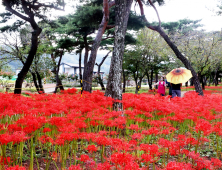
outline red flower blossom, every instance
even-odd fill
[[[84,154],[83,153],[80,157],[80,161],[85,162],[90,159],[88,155]]]
[[[26,168],[18,165],[15,165],[17,166],[7,168],[6,170],[26,170]]]
[[[83,169],[79,166],[81,165],[72,165],[71,168],[70,166],[68,170],[81,170]]]
[[[89,151],[89,153],[92,153],[97,151],[97,147],[94,145],[87,145],[89,146],[85,149]]]

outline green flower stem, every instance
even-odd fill
[[[30,170],[33,170],[33,165],[34,161],[33,154],[34,147],[33,146],[33,137],[31,137],[30,150],[31,150],[30,159],[30,168],[29,166]]]
[[[195,153],[197,153],[197,150],[199,145],[201,133],[201,131],[199,131],[198,133],[198,137],[197,141],[198,139],[197,144],[195,148]]]
[[[216,135],[216,142],[217,146],[216,147],[217,157],[219,160],[219,142],[218,135]]]
[[[104,161],[103,157],[104,151],[104,147],[105,149],[104,145],[100,146],[102,147],[101,152],[101,160],[102,164]]]

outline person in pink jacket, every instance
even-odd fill
[[[165,96],[166,86],[166,84],[163,77],[161,77],[160,81],[154,84],[153,86],[158,85],[158,92],[161,96]]]

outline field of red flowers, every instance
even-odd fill
[[[92,94],[84,93],[82,98],[76,89],[69,89],[60,94],[30,94],[27,97],[4,93],[0,93],[0,151],[1,155],[0,160],[0,169],[15,170],[38,169],[61,170],[59,169],[76,170],[86,169],[91,170],[145,170],[149,169],[164,170],[198,170],[205,169],[214,170],[222,168],[222,95],[218,94],[207,94],[203,97],[198,95],[194,92],[189,92],[182,98],[175,98],[170,100],[168,97],[161,97],[157,95],[138,94],[123,94],[124,117],[122,112],[111,111],[113,100],[104,96],[104,93],[95,90]]]

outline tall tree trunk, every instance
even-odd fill
[[[22,84],[28,72],[34,58],[38,47],[38,37],[40,34],[42,30],[41,28],[40,28],[36,25],[35,24],[36,29],[34,29],[33,33],[32,31],[31,44],[31,48],[29,52],[28,56],[16,80],[14,94],[21,94],[22,86]]]
[[[109,20],[109,8],[110,6],[108,0],[103,0],[103,18],[100,25],[95,39],[94,40],[91,50],[90,56],[86,66],[84,66],[83,83],[83,90],[90,92],[91,92],[92,86],[92,80],[93,70],[95,63],[96,58],[98,49],[100,45],[102,38],[102,37],[104,33]]]
[[[142,79],[140,78],[139,77],[139,81],[140,82],[136,83],[136,87],[135,94],[139,94],[138,93],[141,88]]]
[[[35,73],[31,72],[32,78],[33,76],[33,81],[37,91],[39,94],[40,89],[37,82]]]
[[[124,50],[125,46],[124,41],[125,43],[125,36],[127,28],[128,20],[131,7],[133,0],[115,0],[115,33],[114,48],[113,55],[111,60],[111,64],[109,73],[109,77],[105,94],[107,96],[109,96],[116,100],[122,100],[122,89],[121,85],[122,65]],[[122,110],[122,103],[116,102],[114,102],[113,107],[114,110]]]
[[[151,75],[149,79],[149,72],[147,70],[147,77],[148,81],[149,89],[152,90],[152,86],[153,76],[153,70],[151,70]]]
[[[82,94],[82,84],[83,86],[82,79],[82,75],[81,62],[82,55],[82,51],[80,49],[79,56],[79,78],[80,82],[81,92]]]
[[[41,93],[45,93],[44,90],[42,82],[42,79],[38,71],[36,71],[37,79],[38,79],[39,89],[41,92]]]
[[[60,90],[64,90],[64,88],[62,84],[62,82],[59,77],[59,71],[62,58],[63,54],[64,49],[63,51],[62,49],[62,51],[60,51],[59,61],[57,66],[56,73],[56,85],[54,93],[57,93],[57,89],[60,88]]]
[[[203,75],[200,75],[200,81],[202,85],[202,90],[205,90],[204,77]]]
[[[88,59],[89,53],[89,48],[87,40],[87,35],[83,37],[85,48],[84,62],[84,68],[88,67],[87,66]],[[82,50],[81,51],[82,53]]]
[[[181,52],[179,51],[177,47],[170,39],[166,34],[161,27],[161,23],[158,12],[157,11],[151,0],[148,0],[150,4],[154,9],[156,11],[159,22],[159,25],[157,26],[151,26],[148,22],[146,18],[144,15],[143,5],[141,0],[138,0],[138,3],[140,7],[141,15],[143,15],[144,16],[144,20],[148,28],[153,30],[159,33],[164,39],[169,46],[173,51],[177,57],[177,58],[181,60],[185,67],[190,70],[193,76],[193,81],[195,88],[196,92],[200,94],[198,95],[203,95],[203,92],[200,83],[198,79],[198,77],[195,71],[188,60],[187,59],[187,58],[183,56]]]
[[[63,89],[64,90],[62,83],[58,75],[58,78],[57,75],[57,65],[55,59],[55,57],[52,52],[51,56],[52,62],[53,60],[54,67],[52,71],[52,73],[54,73],[55,74],[56,82],[58,81],[58,84],[60,84],[59,88],[61,86],[62,89],[59,89],[62,90]],[[57,93],[57,88],[56,91]],[[57,85],[56,84],[56,86],[57,86]],[[54,92],[55,94],[55,91]]]
[[[102,90],[106,90],[105,89],[102,78],[101,77],[100,70],[102,65],[108,56],[111,52],[110,50],[106,55],[107,56],[104,56],[101,62],[99,63],[101,64],[96,64],[98,63],[94,64],[98,66],[98,82],[100,85],[102,89]]]
[[[155,76],[155,81],[157,84],[158,80],[158,73],[156,73]],[[156,84],[155,88],[157,89],[158,87]]]
[[[217,86],[219,83],[218,79],[219,77],[219,72],[217,70],[215,82],[215,86]]]
[[[122,67],[122,71],[123,81],[123,88],[122,92],[125,93],[126,85],[126,77],[124,69]]]
[[[218,77],[217,76],[219,68],[218,66],[215,70],[214,79],[213,77],[213,82],[215,85],[216,87],[218,84]]]
[[[190,86],[193,86],[194,85],[193,80],[193,76],[190,81]]]

